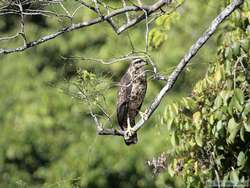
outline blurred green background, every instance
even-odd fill
[[[173,179],[166,173],[162,173],[158,176],[154,176],[150,168],[146,165],[146,161],[171,148],[166,128],[159,125],[160,116],[166,106],[172,101],[188,95],[196,81],[203,77],[208,63],[215,57],[217,36],[213,36],[193,60],[188,70],[181,77],[171,92],[162,103],[150,120],[139,133],[139,144],[127,147],[120,137],[96,136],[95,125],[89,114],[87,104],[64,92],[63,88],[68,87],[70,81],[75,79],[79,68],[95,73],[97,77],[108,78],[117,83],[129,64],[121,63],[109,65],[102,65],[91,62],[69,59],[65,60],[61,57],[78,56],[89,58],[103,58],[108,59],[126,54],[131,51],[129,36],[135,48],[144,49],[145,24],[142,23],[119,36],[117,36],[107,24],[102,24],[69,33],[36,47],[21,53],[16,53],[0,57],[0,187],[130,187],[183,187],[182,182],[179,178]],[[171,24],[170,29],[166,31],[167,39],[158,49],[151,48],[150,53],[162,73],[168,75],[187,50],[196,40],[206,28],[211,21],[224,6],[224,1],[200,0],[191,0],[184,3],[178,10],[179,16]],[[30,40],[49,33],[67,23],[53,19],[41,17],[37,17],[33,20],[27,20],[27,26],[26,31]],[[1,17],[0,22],[0,29],[1,37],[15,32],[17,24],[15,17]],[[105,108],[112,116],[115,122],[116,86],[105,91]],[[149,80],[149,85],[143,109],[147,107],[164,83],[156,81]],[[75,21],[79,21],[93,17],[93,13],[81,11],[77,16]],[[12,43],[1,41],[1,47],[7,47],[21,45],[22,40],[13,40]],[[64,1],[69,6],[74,6],[73,1]],[[161,28],[161,25],[152,25],[152,28]],[[113,126],[117,126],[114,121]]]

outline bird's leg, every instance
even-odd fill
[[[133,129],[130,124],[130,120],[128,116],[127,119],[127,128],[125,133],[126,137],[130,138],[131,137],[133,133]]]

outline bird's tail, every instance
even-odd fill
[[[126,145],[136,144],[138,141],[137,134],[136,132],[133,136],[128,139],[124,139]]]

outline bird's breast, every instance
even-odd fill
[[[140,74],[142,75],[135,76],[135,79],[133,80],[131,92],[130,99],[130,108],[133,109],[138,109],[136,108],[140,107],[145,95],[147,87],[146,74],[144,73]]]

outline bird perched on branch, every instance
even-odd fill
[[[117,117],[120,128],[125,131],[124,139],[126,144],[128,145],[137,143],[137,134],[133,132],[132,128],[135,124],[135,118],[139,112],[144,99],[146,93],[147,85],[146,73],[144,67],[147,64],[145,60],[137,58],[132,61],[129,67],[126,72],[121,79],[119,83],[118,93],[117,112]]]

